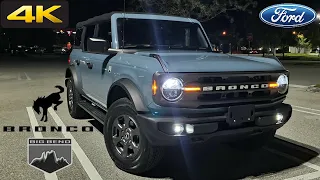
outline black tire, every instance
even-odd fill
[[[239,140],[238,141],[229,143],[230,146],[237,149],[245,151],[254,151],[258,150],[262,148],[269,142],[273,139],[276,132],[276,130],[269,130],[271,131],[267,131],[261,134]]]
[[[121,98],[113,103],[109,109],[105,122],[104,129],[104,133],[105,143],[109,154],[112,159],[117,167],[122,170],[134,174],[140,174],[149,170],[156,166],[163,157],[164,153],[163,148],[151,146],[147,139],[139,129],[141,127],[140,123],[137,119],[137,113],[134,106],[130,100],[126,98]],[[130,121],[137,124],[138,129],[139,133],[139,145],[140,149],[137,151],[136,156],[131,159],[127,157],[121,157],[120,153],[117,151],[116,146],[113,141],[113,126],[115,121],[119,122],[117,117],[125,116],[125,115],[131,118]],[[133,118],[134,122],[132,120]]]
[[[74,82],[72,77],[70,77],[67,82],[67,101],[69,113],[72,118],[77,119],[84,119],[91,118],[91,117],[86,111],[81,108],[78,104],[80,102],[81,98],[80,94],[79,93],[75,87]],[[72,106],[69,102],[71,98],[70,99],[70,95],[72,98]]]

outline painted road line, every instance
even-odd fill
[[[320,171],[320,166],[313,164],[309,162],[305,162],[302,160],[297,158],[285,153],[281,152],[277,150],[265,147],[264,148],[264,149],[272,153],[277,154],[286,158],[294,161],[299,163],[303,163],[302,165],[306,166],[315,170]]]
[[[284,179],[287,180],[312,180],[320,177],[320,171],[316,171],[316,172],[305,174],[290,178]]]
[[[292,105],[292,107],[294,107],[307,110],[315,111],[320,112],[320,110],[316,109],[308,108],[305,107]]]
[[[26,76],[27,80],[31,80],[31,78],[26,74],[28,73],[24,72],[25,76]]]
[[[309,86],[302,85],[290,84],[289,83],[289,87],[298,88],[308,88]]]
[[[316,113],[307,111],[301,110],[295,108],[292,110],[305,113],[315,115],[320,116],[320,113]]]
[[[17,76],[18,80],[21,80],[21,74],[19,72]]]
[[[32,128],[33,133],[35,138],[43,138],[43,136],[41,132],[36,132],[34,127],[39,125],[36,118],[33,110],[32,107],[27,107],[27,110],[30,121]],[[57,173],[44,173],[45,179],[48,180],[58,180],[58,178],[56,174]]]
[[[91,180],[103,180],[99,173],[98,173],[96,169],[87,156],[80,146],[74,138],[70,132],[66,132],[65,129],[67,128],[63,128],[62,132],[65,137],[71,139],[72,141],[72,148],[77,157],[82,165],[87,174]],[[57,114],[52,108],[49,108],[48,111],[58,126],[66,127],[65,126],[65,125],[58,115]]]

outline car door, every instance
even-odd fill
[[[78,78],[82,78],[81,73],[80,64],[81,66],[80,60],[82,56],[83,39],[84,31],[83,27],[76,29],[76,33],[74,42],[73,49],[70,54],[70,61],[72,61],[73,62],[69,62],[74,65],[76,71],[77,77]]]
[[[90,86],[90,92],[92,92],[92,96],[99,101],[102,105],[106,105],[107,98],[107,94],[111,85],[112,81],[111,74],[110,75],[107,68],[108,61],[112,58],[114,54],[111,54],[107,49],[103,49],[101,52],[97,52],[91,56],[90,61],[92,67],[89,71],[88,79],[91,83],[94,82],[94,86]],[[108,47],[111,47],[111,40],[112,42],[111,33],[111,24],[110,20],[105,22],[99,23],[96,28],[98,28],[96,30],[95,41],[104,41],[106,42]]]
[[[90,66],[92,55],[92,53],[88,47],[89,41],[89,39],[94,37],[95,27],[95,25],[85,26],[84,31],[85,31],[83,47],[81,56],[79,58],[80,61],[79,68],[81,72],[82,86],[83,90],[88,97],[89,95],[90,99],[93,95],[92,89],[91,86],[94,86],[93,82],[90,81],[89,77],[91,70],[89,66]]]

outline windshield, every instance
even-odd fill
[[[119,43],[120,48],[125,49],[153,49],[166,50],[170,49],[189,50],[200,50],[211,51],[210,47],[200,26],[196,23],[174,21],[160,20],[134,19],[118,19],[118,33]],[[122,40],[124,34],[124,42]]]

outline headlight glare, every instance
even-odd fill
[[[278,87],[278,92],[281,94],[287,93],[286,92],[288,89],[289,83],[287,75],[283,74],[279,76],[277,81]]]
[[[183,84],[181,80],[177,78],[171,78],[167,80],[163,83],[161,90],[162,94],[162,95],[166,100],[171,101],[176,101],[182,96],[183,90]]]

